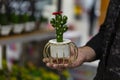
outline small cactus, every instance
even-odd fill
[[[63,33],[67,31],[68,28],[67,25],[65,25],[67,21],[68,17],[67,19],[67,16],[64,15],[63,17],[61,14],[63,12],[54,12],[53,15],[55,15],[55,18],[52,18],[50,22],[55,29],[56,31],[56,36],[57,42],[63,42]]]

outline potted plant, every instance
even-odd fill
[[[53,39],[49,40],[49,41],[45,46],[44,51],[44,55],[45,53],[44,57],[49,57],[47,58],[51,59],[51,62],[60,63],[71,62],[76,59],[77,55],[77,48],[74,43],[70,40],[68,39],[64,39],[63,37],[63,33],[67,31],[68,29],[67,25],[66,25],[68,17],[67,19],[67,16],[63,15],[65,16],[62,16],[62,12],[61,11],[59,12],[55,12],[52,14],[56,16],[55,17],[51,19],[50,24],[51,22],[51,25],[55,28],[56,32],[56,39]],[[74,50],[74,55],[71,55],[71,46]]]
[[[10,16],[10,20],[13,25],[13,31],[12,29],[13,33],[18,34],[19,34],[23,31],[24,27],[24,24],[20,23],[20,15],[15,13],[11,13]]]
[[[8,15],[7,14],[6,7],[4,3],[4,1],[2,5],[1,3],[0,14],[0,28],[1,32],[0,30],[0,35],[5,36],[9,35],[10,32],[12,28],[12,26],[9,22]]]

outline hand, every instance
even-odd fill
[[[78,51],[78,57],[77,58],[73,63],[69,64],[70,63],[60,64],[50,63],[50,59],[46,58],[42,59],[44,60],[42,61],[46,63],[46,66],[50,67],[50,68],[59,70],[59,71],[63,70],[67,68],[74,68],[79,66],[85,61],[86,57],[86,56],[81,50],[81,48],[79,48]]]

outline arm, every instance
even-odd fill
[[[102,57],[103,51],[103,46],[104,40],[103,42],[104,38],[104,34],[106,25],[101,25],[101,27],[97,35],[94,36],[91,40],[87,42],[86,46],[87,46],[93,49],[95,53],[95,59],[100,59],[101,55]]]
[[[96,35],[89,41],[87,43],[84,47],[79,47],[78,50],[78,57],[76,61],[70,65],[68,66],[71,67],[75,67],[79,66],[85,62],[89,62],[93,61],[97,59],[100,59],[101,55],[102,57],[103,49],[102,51],[103,44],[104,34],[106,27],[105,25],[101,25],[101,27],[97,35]]]
[[[93,61],[97,59],[101,59],[99,58],[101,57],[103,53],[103,48],[102,50],[103,44],[104,34],[106,27],[106,25],[101,25],[101,27],[97,35],[96,35],[89,41],[87,43],[84,47],[79,47],[78,50],[78,56],[77,60],[72,64],[68,66],[71,67],[76,67],[81,65],[82,63],[87,62]]]
[[[100,59],[103,53],[104,41],[103,41],[105,37],[104,35],[106,31],[106,29],[108,25],[106,24],[109,20],[111,18],[108,18],[112,15],[110,14],[111,8],[111,6],[109,6],[113,4],[113,2],[111,1],[109,1],[109,5],[108,5],[106,13],[107,13],[106,16],[106,17],[103,24],[101,26],[99,31],[97,35],[94,36],[91,40],[87,42],[86,46],[87,46],[93,49],[95,53],[95,59]]]
[[[92,50],[92,48],[88,46],[86,46],[78,48],[78,54],[79,58],[83,58],[83,62],[89,62],[94,60],[96,56],[96,54],[94,50],[93,48]]]

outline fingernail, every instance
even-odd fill
[[[50,63],[45,64],[48,66],[50,66]]]
[[[43,59],[43,62],[45,62],[45,59]]]
[[[54,64],[53,67],[56,68],[59,66],[56,64]]]
[[[64,64],[65,67],[68,67],[68,64]]]

